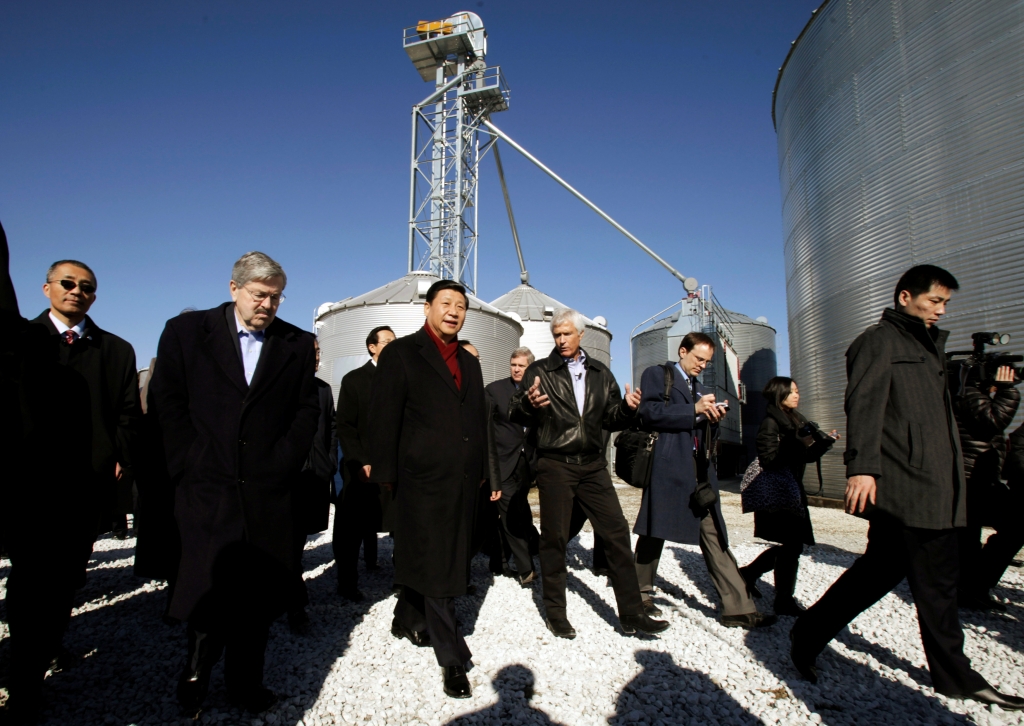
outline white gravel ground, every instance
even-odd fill
[[[350,605],[336,598],[329,535],[309,539],[305,560],[313,631],[306,637],[294,637],[282,620],[273,627],[268,653],[266,684],[285,697],[273,711],[254,718],[226,704],[221,666],[216,669],[203,723],[303,726],[334,724],[617,724],[810,723],[847,724],[1024,723],[1024,717],[969,702],[949,701],[932,691],[908,588],[903,585],[862,616],[818,659],[822,678],[816,687],[801,681],[788,660],[789,617],[767,630],[751,632],[720,627],[716,619],[716,596],[697,547],[667,545],[660,570],[662,588],[657,599],[673,626],[659,637],[624,637],[618,631],[612,588],[589,572],[592,535],[584,532],[570,547],[569,617],[579,633],[575,641],[556,640],[545,629],[540,611],[540,587],[525,592],[513,580],[489,576],[482,556],[474,562],[475,597],[460,598],[457,609],[473,655],[473,699],[458,701],[444,697],[433,652],[392,638],[389,631],[394,601],[390,596],[390,566],[360,576],[368,602]],[[180,724],[173,691],[183,658],[184,630],[160,622],[165,595],[162,584],[142,582],[131,575],[133,539],[123,542],[108,538],[98,541],[86,588],[80,593],[66,644],[82,658],[75,665],[47,678],[49,700],[45,724]],[[964,614],[967,654],[991,684],[1024,695],[1024,576],[1012,568],[996,593],[1010,603],[1008,614]],[[797,598],[812,603],[856,556],[829,545],[818,545],[802,558]],[[733,549],[741,564],[752,560],[765,545],[739,537]],[[380,562],[389,562],[390,539],[381,538]],[[0,596],[10,564],[0,559]],[[761,582],[768,603],[772,594],[770,575]],[[0,640],[1,662],[7,645]]]

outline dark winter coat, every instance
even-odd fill
[[[509,419],[509,407],[512,398],[518,390],[512,377],[494,381],[486,387],[488,410],[489,477],[491,491],[500,491],[505,482],[510,480],[521,458],[525,457],[531,473],[536,471],[537,457],[531,430]]]
[[[683,544],[699,544],[700,523],[706,513],[690,505],[697,483],[693,434],[696,430],[700,436],[711,436],[711,449],[718,434],[718,426],[709,424],[704,416],[694,416],[695,402],[689,383],[673,362],[669,362],[674,375],[669,401],[664,403],[664,367],[658,366],[647,367],[641,378],[642,397],[638,412],[642,429],[660,432],[655,447],[651,483],[643,492],[641,506],[632,532]],[[721,534],[727,545],[727,533],[719,498],[714,505]],[[715,463],[711,461],[708,471],[709,481],[717,494],[719,488]],[[708,394],[698,383],[697,390],[699,397]]]
[[[261,607],[282,610],[289,580],[295,573],[293,490],[316,433],[320,408],[315,375],[314,341],[312,335],[278,318],[267,327],[259,360],[250,385],[246,383],[231,302],[210,310],[185,313],[168,321],[158,346],[158,364],[149,388],[150,404],[158,414],[170,481],[175,483],[175,514],[181,538],[181,560],[169,612],[172,617],[187,619],[197,604],[221,583],[220,577],[238,579],[224,568],[241,551],[259,559],[260,582],[248,582]]]
[[[122,480],[129,488],[138,454],[142,415],[134,350],[128,342],[98,327],[90,317],[86,315],[83,336],[73,345],[56,344],[60,362],[80,374],[88,386],[90,393],[89,415],[92,429],[92,467],[95,475],[92,505],[99,533],[109,531],[115,514],[124,512],[118,505],[119,483],[115,476],[116,464],[120,463],[125,470]],[[33,321],[57,342],[61,338],[46,310]]]
[[[586,371],[583,416],[580,415],[568,366],[555,347],[547,358],[535,361],[525,372],[523,380],[527,385],[515,394],[510,403],[509,416],[511,421],[534,429],[538,456],[574,457],[586,462],[605,457],[606,432],[622,431],[634,423],[635,415],[622,397],[618,384],[610,369],[587,355],[584,364]],[[541,378],[539,391],[549,397],[550,405],[539,409],[533,408],[527,397],[527,391],[537,377]]]
[[[994,394],[990,395],[976,385],[965,385],[959,395],[954,395],[954,408],[962,447],[965,473],[969,490],[974,483],[986,484],[999,480],[1002,468],[1006,445],[1005,431],[1014,419],[1020,402],[1020,393],[1011,383],[997,384]]]
[[[936,327],[927,328],[921,319],[887,308],[878,323],[871,326],[855,340],[846,353],[848,383],[845,396],[848,440],[844,458],[847,476],[873,475],[877,482],[877,505],[869,505],[864,515],[871,519],[886,519],[912,528],[947,529],[966,525],[966,508],[963,464],[958,434],[953,417],[951,397],[946,381],[945,344],[949,333]]]
[[[801,511],[754,512],[755,536],[762,539],[785,544],[789,543],[814,544],[813,530],[807,507],[807,498],[803,483],[806,465],[817,461],[832,447],[832,441],[817,442],[809,447],[798,437],[798,430],[808,421],[799,411],[793,410],[790,417],[775,405],[768,404],[767,415],[759,427],[756,443],[759,462],[762,469],[766,471],[788,469],[800,485]]]
[[[369,412],[369,435],[371,482],[393,484],[395,584],[406,585],[428,597],[442,598],[464,595],[468,584],[472,539],[479,487],[487,477],[486,410],[480,361],[460,347],[456,353],[461,372],[461,386],[457,386],[438,348],[425,329],[391,342],[380,354],[372,388]]]
[[[333,395],[330,384],[316,377],[320,411],[316,435],[303,469],[302,484],[296,492],[295,502],[297,526],[307,535],[325,531],[329,522],[331,496],[334,486],[334,476],[338,469],[337,456],[338,443],[336,433],[336,422]]]

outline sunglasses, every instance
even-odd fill
[[[96,288],[92,283],[84,281],[82,282],[77,282],[73,280],[62,279],[60,280],[47,281],[52,284],[55,283],[59,284],[63,289],[70,292],[77,287],[82,294],[87,295],[95,294]]]

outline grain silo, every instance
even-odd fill
[[[425,325],[423,307],[427,290],[438,278],[428,272],[414,272],[360,296],[322,305],[318,309],[314,325],[317,331],[321,349],[321,367],[317,376],[331,384],[336,400],[342,377],[348,372],[364,364],[370,359],[364,342],[370,330],[381,325],[389,325],[398,337],[410,334]],[[508,362],[512,352],[518,347],[523,328],[514,318],[470,295],[466,321],[458,337],[471,341],[480,352],[484,384],[508,375]]]
[[[529,348],[537,359],[549,356],[554,346],[550,328],[550,322],[555,311],[569,307],[529,285],[524,283],[490,303],[491,306],[506,313],[513,314],[522,321],[523,333],[519,344]],[[585,324],[582,346],[587,354],[607,366],[611,365],[610,344],[613,335],[604,324],[604,319],[600,317],[593,319],[584,316]]]
[[[1018,1],[956,2],[945,0],[832,2],[820,6],[791,48],[777,79],[772,110],[777,128],[792,376],[801,384],[801,410],[827,430],[836,427],[844,434],[845,352],[851,341],[892,303],[893,288],[901,272],[914,264],[933,263],[950,270],[962,285],[941,325],[950,330],[949,349],[969,349],[972,331],[1007,332],[1024,345],[1024,168],[1024,4]],[[842,461],[845,437],[823,460],[826,496],[841,497],[846,477]]]
[[[762,394],[763,388],[771,378],[777,375],[776,332],[764,317],[753,319],[740,313],[729,311],[734,344],[738,361],[739,378],[743,388],[741,412],[742,439],[748,462],[756,456],[756,434],[759,426],[766,414],[766,403]]]

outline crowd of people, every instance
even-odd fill
[[[935,691],[1020,710],[1024,699],[993,690],[965,657],[958,607],[1000,607],[989,593],[1023,543],[1017,518],[1004,518],[983,549],[974,491],[999,484],[1019,499],[1024,485],[1024,432],[1015,432],[1005,466],[1011,486],[1003,484],[1003,433],[1019,403],[1012,368],[970,390],[947,383],[944,331],[936,327],[958,284],[946,270],[925,265],[909,269],[896,285],[893,307],[853,342],[847,354],[846,510],[870,520],[867,551],[806,611],[795,597],[800,554],[815,541],[803,481],[806,466],[819,460],[840,436],[822,433],[800,413],[797,382],[777,376],[764,389],[769,409],[757,435],[758,470],[800,487],[796,503],[755,510],[755,535],[775,544],[742,568],[730,551],[716,472],[718,424],[728,411],[698,380],[717,350],[714,338],[694,331],[680,340],[677,359],[644,370],[639,389],[622,393],[610,369],[585,352],[583,316],[566,308],[553,313],[551,353],[538,361],[527,347],[512,352],[508,377],[485,386],[476,348],[458,337],[469,305],[465,288],[456,281],[438,280],[425,294],[423,328],[403,338],[381,325],[366,334],[367,363],[342,379],[336,411],[330,386],[316,377],[320,353],[315,336],[277,317],[288,278],[279,264],[259,251],[243,255],[230,271],[229,301],[207,311],[187,310],[167,322],[140,395],[134,351],[127,342],[99,328],[88,314],[97,294],[97,275],[82,261],[60,260],[46,271],[47,310],[33,320],[23,319],[8,271],[8,243],[1,229],[0,312],[9,333],[0,344],[0,389],[4,404],[0,538],[11,560],[6,602],[11,651],[6,721],[30,724],[41,711],[44,675],[63,657],[62,642],[96,537],[123,529],[125,513],[135,513],[137,575],[168,581],[165,619],[186,623],[177,699],[184,715],[198,717],[208,695],[211,671],[223,655],[227,698],[250,713],[264,712],[279,698],[262,684],[270,623],[283,614],[298,635],[309,631],[301,559],[307,535],[326,530],[334,502],[333,543],[338,597],[359,602],[358,562],[377,569],[379,533],[393,536],[394,612],[390,635],[433,650],[448,697],[468,698],[471,653],[460,629],[453,600],[470,592],[470,562],[484,550],[493,573],[515,578],[523,588],[541,587],[545,624],[556,638],[576,638],[566,600],[567,545],[589,519],[595,533],[594,567],[610,577],[623,635],[660,633],[669,627],[653,597],[665,541],[699,546],[718,596],[723,626],[764,629],[793,616],[791,661],[804,678],[817,680],[816,657],[839,631],[903,580],[909,580]],[[605,459],[609,433],[628,429],[651,432],[652,460],[632,538]],[[759,577],[774,570],[775,596],[772,612],[758,611]],[[526,496],[535,485],[540,499],[539,533]],[[60,458],[61,478],[39,472],[37,464]],[[44,508],[51,519],[46,538],[32,524]]]

